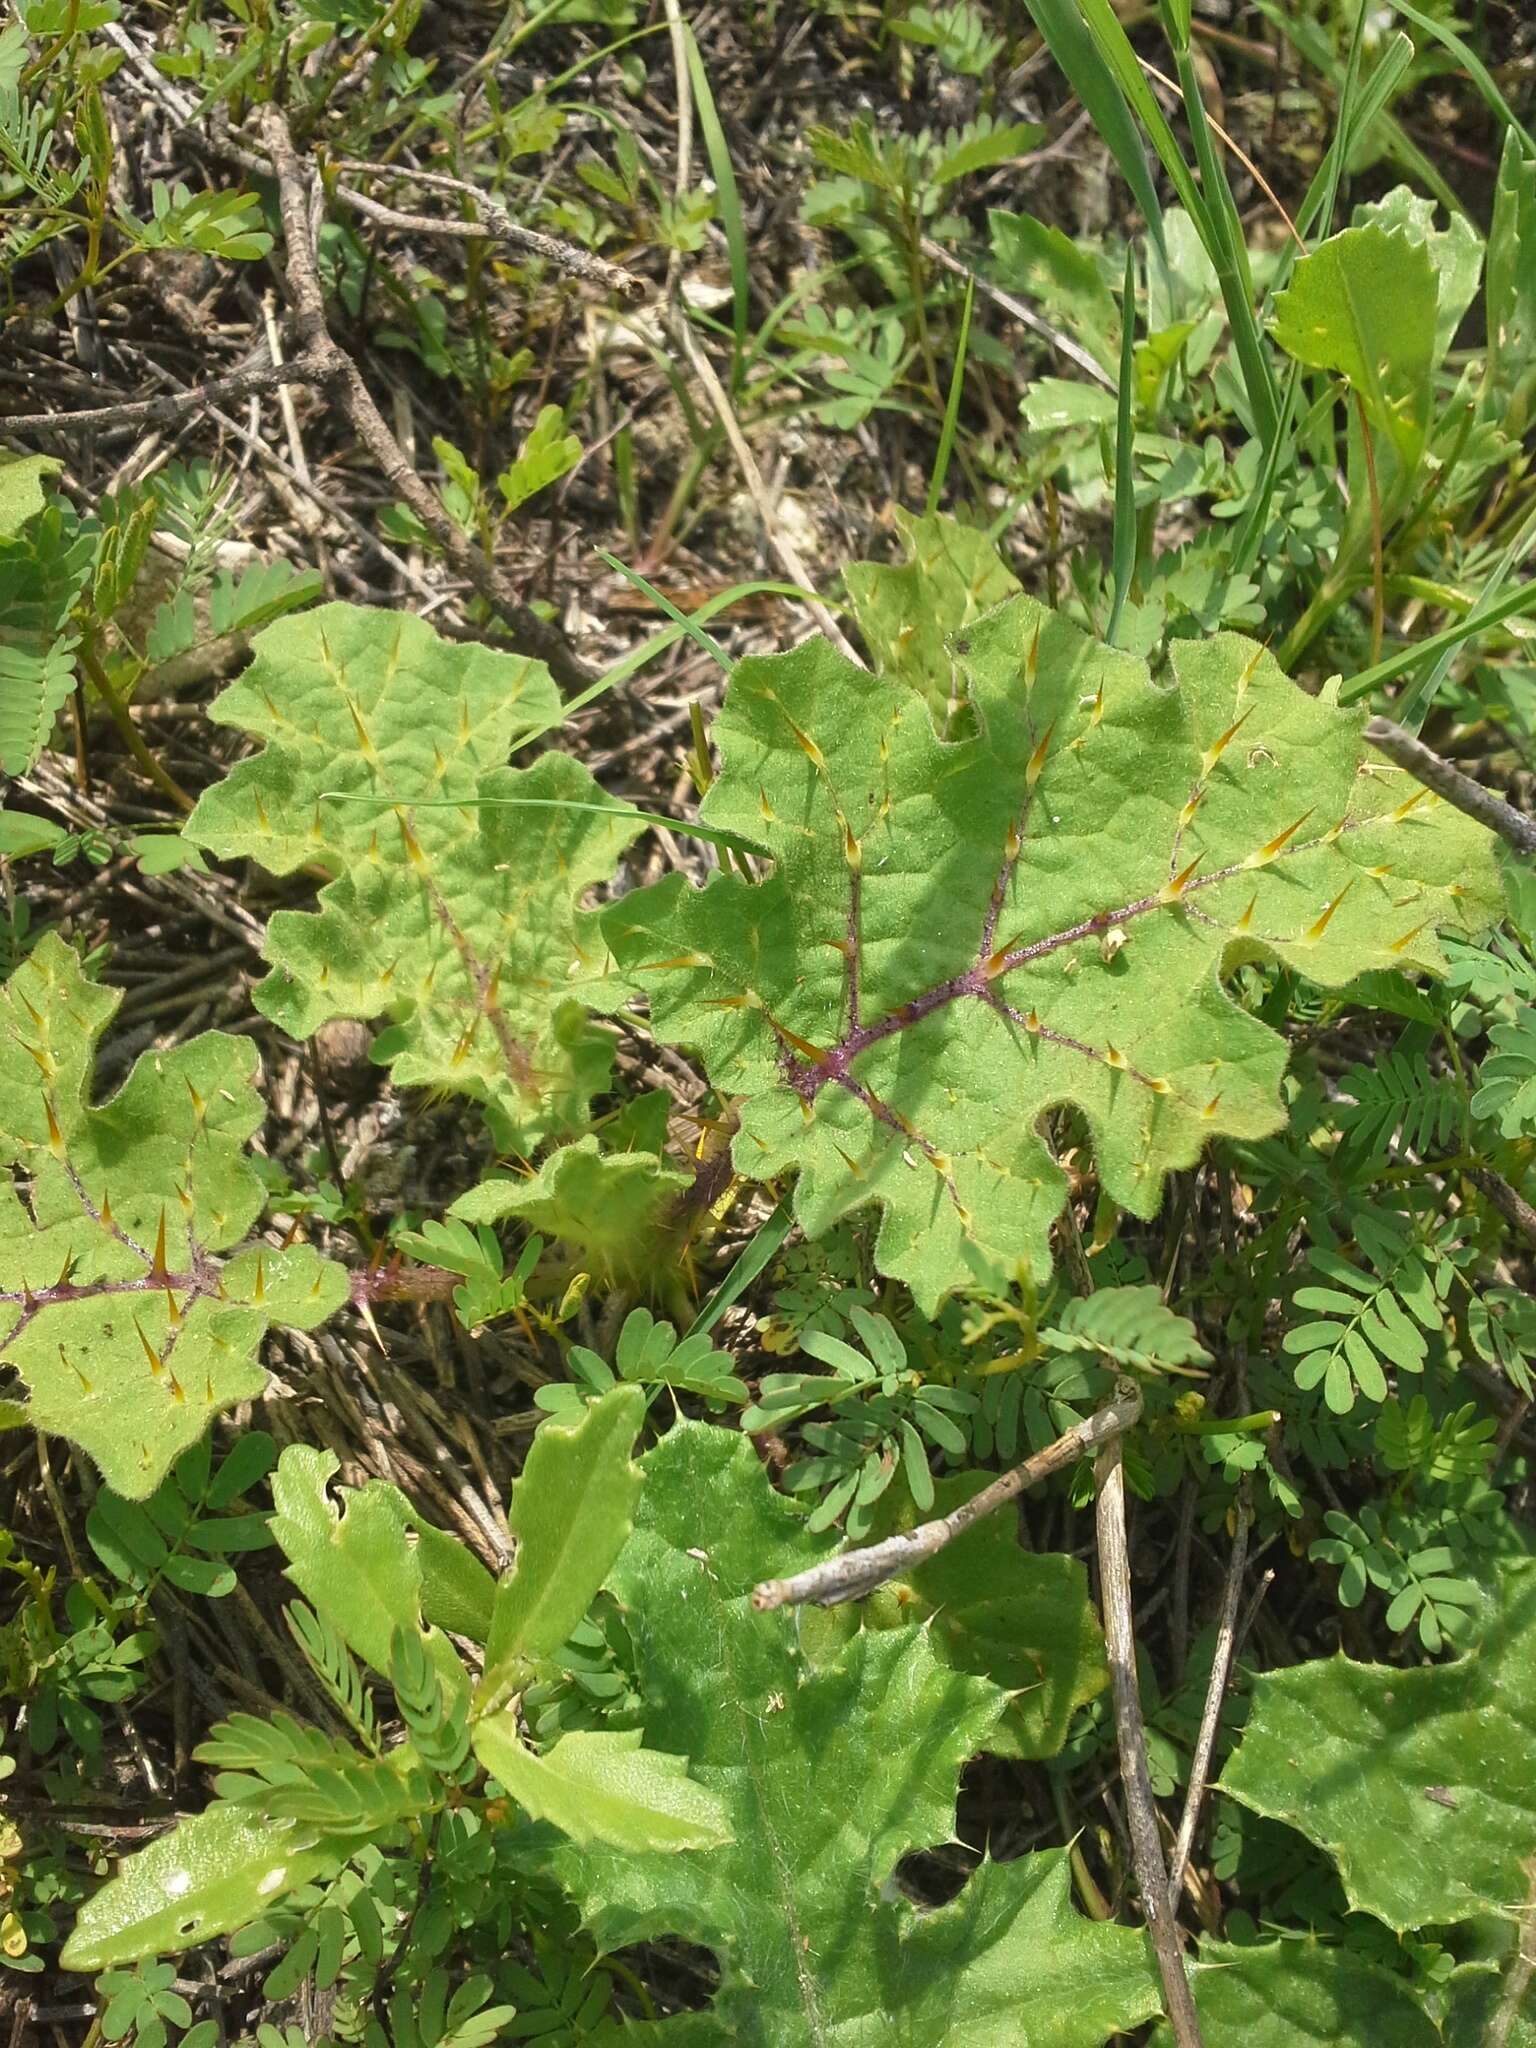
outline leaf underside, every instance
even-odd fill
[[[719,874],[700,890],[674,875],[603,913],[618,965],[648,995],[656,1035],[697,1048],[717,1089],[739,1102],[736,1169],[761,1180],[796,1171],[796,1218],[813,1237],[871,1200],[883,1207],[876,1261],[912,1287],[925,1313],[956,1287],[999,1288],[1025,1263],[1041,1275],[1066,1181],[1039,1126],[1043,1111],[1070,1104],[1087,1118],[1105,1191],[1138,1216],[1154,1214],[1166,1173],[1192,1164],[1213,1135],[1262,1136],[1279,1125],[1284,1042],[1231,999],[1221,977],[1246,959],[1274,959],[1329,987],[1372,967],[1444,970],[1436,929],[1478,930],[1500,913],[1489,837],[1363,743],[1364,714],[1297,689],[1262,648],[1236,635],[1173,644],[1171,684],[1154,685],[1143,663],[1105,648],[1022,597],[992,611],[953,643],[980,730],[960,742],[940,741],[915,690],[853,666],[822,642],[737,666],[715,732],[723,761],[703,817],[767,845],[775,864],[764,880]]]

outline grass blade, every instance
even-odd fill
[[[606,554],[603,558],[651,597],[672,623],[620,659],[562,707],[559,717],[519,737],[509,750],[509,756],[519,753],[624,681],[684,637],[698,637],[706,620],[746,597],[761,594],[774,595],[803,601],[811,594],[795,585],[770,580],[739,583],[714,594],[691,615],[684,615],[664,595],[616,559]],[[729,659],[706,634],[707,651],[729,669]]]
[[[936,512],[943,488],[956,434],[967,356],[976,279],[967,277],[959,333],[939,442],[926,500],[926,512],[931,516]]]
[[[1026,0],[1027,7],[1056,63],[1088,113],[1099,136],[1111,152],[1144,218],[1160,256],[1167,256],[1162,211],[1150,173],[1141,136],[1121,88],[1087,32],[1073,0]]]
[[[1114,646],[1137,563],[1137,518],[1134,471],[1135,275],[1133,246],[1127,246],[1123,294],[1120,376],[1117,404],[1114,513],[1112,555],[1114,590],[1105,640]]]
[[[1452,627],[1402,649],[1352,678],[1340,691],[1339,702],[1352,703],[1414,667],[1420,661],[1454,651],[1476,634],[1514,617],[1536,610],[1536,579],[1519,586],[1479,612],[1476,607]]]
[[[1480,93],[1490,110],[1518,136],[1527,157],[1536,158],[1536,140],[1518,119],[1488,70],[1471,46],[1447,24],[1436,20],[1405,0],[1391,0],[1397,10],[1452,54]]]
[[[700,52],[691,25],[684,24],[684,43],[689,74],[705,149],[717,191],[721,221],[726,240],[733,291],[734,348],[732,390],[738,390],[745,360],[749,318],[750,275],[743,212],[728,146]]]

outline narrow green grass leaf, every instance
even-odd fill
[[[962,307],[961,320],[939,441],[927,495],[926,512],[931,517],[936,511],[941,497],[954,444],[963,389],[975,287],[974,275],[967,278]]]
[[[738,389],[744,370],[750,310],[750,272],[745,227],[739,192],[726,139],[708,77],[691,24],[683,24],[683,36],[687,68],[704,143],[716,189],[721,221],[726,240],[733,294],[733,322],[735,338],[732,389]]]
[[[1112,555],[1114,590],[1105,638],[1110,646],[1117,645],[1119,628],[1136,569],[1137,557],[1137,515],[1134,466],[1135,345],[1136,325],[1134,247],[1127,244],[1122,302],[1120,373],[1117,397]]]
[[[1167,255],[1161,206],[1148,166],[1142,137],[1129,108],[1125,91],[1094,43],[1073,0],[1025,0],[1053,58],[1091,118],[1100,137],[1111,152],[1141,212],[1160,255]]]

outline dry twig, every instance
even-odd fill
[[[762,1582],[753,1590],[753,1605],[759,1612],[799,1604],[835,1605],[864,1596],[885,1582],[915,1568],[997,1508],[1078,1459],[1083,1453],[1117,1439],[1138,1420],[1142,1411],[1142,1393],[1133,1381],[1123,1380],[1111,1402],[1038,1453],[1006,1473],[948,1515],[866,1547],[840,1553],[790,1578]]]
[[[1496,796],[1390,719],[1375,715],[1366,725],[1366,738],[1383,753],[1443,799],[1497,834],[1516,850],[1528,854],[1536,853],[1536,821]]]
[[[1169,1910],[1175,1913],[1201,1809],[1223,1703],[1237,1643],[1237,1611],[1247,1553],[1251,1516],[1246,1479],[1239,1491],[1236,1528],[1226,1574],[1216,1642],[1205,1702],[1192,1760],[1183,1812],[1171,1861],[1168,1890]]]
[[[1121,1777],[1125,1792],[1134,1864],[1145,1916],[1164,1989],[1165,2007],[1178,2048],[1204,2048],[1172,1910],[1151,1787],[1136,1672],[1121,1433],[1116,1432],[1099,1454],[1096,1470],[1096,1512],[1105,1644],[1112,1682]]]
[[[481,550],[455,525],[436,493],[417,475],[377,407],[358,368],[329,333],[314,252],[315,223],[286,118],[278,107],[270,104],[262,109],[262,134],[277,181],[287,254],[286,277],[304,361],[332,370],[338,401],[389,484],[439,544],[450,564],[504,620],[528,654],[544,661],[560,683],[581,687],[594,680],[557,628],[532,613]]]

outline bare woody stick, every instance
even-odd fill
[[[473,184],[448,174],[345,158],[337,166],[344,172],[403,180],[472,199],[484,217],[478,222],[437,220],[403,213],[366,197],[350,185],[338,183],[332,188],[340,197],[381,222],[419,232],[470,240],[483,239],[498,240],[522,249],[590,283],[616,292],[633,301],[645,297],[650,289],[646,280],[629,270],[516,221],[492,196]]]
[[[140,428],[168,424],[217,405],[238,402],[253,395],[298,385],[325,385],[342,375],[338,365],[302,361],[284,365],[260,365],[219,378],[196,388],[74,411],[11,416],[0,419],[0,431],[8,433],[66,429],[74,432],[89,429],[106,430],[131,426]]]
[[[1167,1868],[1164,1863],[1150,1781],[1135,1662],[1121,1433],[1116,1432],[1099,1454],[1096,1469],[1096,1513],[1104,1631],[1112,1683],[1121,1779],[1125,1792],[1134,1864],[1144,1913],[1162,1981],[1166,2010],[1178,2048],[1203,2048],[1203,2041],[1169,1900]]]
[[[262,108],[262,137],[276,177],[286,250],[286,277],[304,362],[335,370],[334,391],[351,424],[387,480],[438,543],[454,570],[466,579],[507,624],[525,652],[544,661],[561,684],[582,686],[593,679],[558,630],[527,608],[483,552],[462,534],[433,490],[416,473],[378,409],[359,370],[329,333],[314,253],[314,225],[301,168],[284,115],[274,104]]]
[[[1367,723],[1365,736],[1373,745],[1443,799],[1491,830],[1519,851],[1528,854],[1536,853],[1536,821],[1502,800],[1433,751],[1405,729],[1387,718],[1375,716]]]
[[[1118,1438],[1139,1419],[1142,1409],[1141,1391],[1134,1381],[1120,1380],[1113,1400],[1046,1448],[1009,1471],[950,1514],[864,1548],[842,1552],[790,1578],[762,1582],[753,1590],[753,1606],[761,1612],[798,1604],[837,1605],[866,1595],[882,1584],[915,1568],[987,1515],[1090,1451]]]
[[[1248,1545],[1250,1513],[1246,1479],[1239,1495],[1236,1529],[1226,1572],[1215,1651],[1182,1814],[1169,1874],[1169,1910],[1176,1913],[1184,1874],[1194,1840],[1237,1641],[1237,1612]]]

